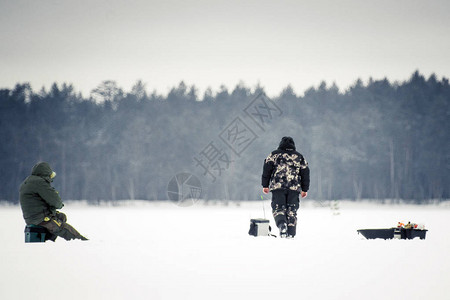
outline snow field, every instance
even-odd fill
[[[298,235],[294,240],[266,237],[252,237],[247,234],[250,218],[263,217],[262,204],[258,202],[229,205],[179,207],[171,203],[158,203],[126,205],[114,207],[95,207],[68,202],[62,211],[67,214],[69,223],[89,238],[88,242],[58,240],[54,243],[24,244],[24,224],[19,207],[0,207],[0,299],[50,299],[52,295],[66,299],[274,299],[280,298],[305,299],[450,299],[450,263],[448,256],[450,244],[447,226],[450,215],[450,209],[434,206],[404,206],[344,203],[340,205],[340,215],[334,216],[329,208],[303,205],[299,211]],[[386,228],[394,226],[397,221],[424,223],[429,230],[426,240],[366,240],[355,231],[361,228]],[[270,203],[265,201],[266,216],[274,227],[270,212]]]

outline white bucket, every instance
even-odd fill
[[[260,218],[258,219],[251,219],[250,221],[255,227],[255,236],[269,236],[269,220]]]

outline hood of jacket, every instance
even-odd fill
[[[50,166],[47,162],[39,162],[41,163],[37,163],[32,169],[32,171],[31,175],[33,175],[41,177],[49,181],[52,181],[52,178],[54,178],[56,174],[57,173],[54,173]]]
[[[283,137],[282,140],[281,139],[278,149],[286,151],[293,150],[295,151],[296,149],[294,141],[292,137]]]

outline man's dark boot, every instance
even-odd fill
[[[282,238],[286,238],[287,236],[287,227],[286,223],[282,222],[284,223],[280,223],[278,226],[280,233],[280,237]]]
[[[64,223],[63,228],[59,234],[62,237],[67,240],[78,239],[85,241],[88,240],[87,238],[83,236],[74,228],[69,224],[68,223]]]

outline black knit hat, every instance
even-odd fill
[[[296,150],[295,144],[293,138],[291,137],[283,137],[279,145],[279,149],[284,150]]]

